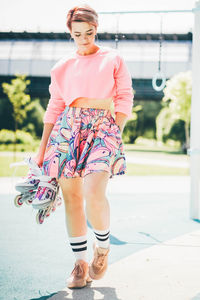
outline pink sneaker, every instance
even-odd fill
[[[104,275],[107,269],[108,263],[108,254],[110,250],[110,248],[106,249],[106,248],[97,247],[96,242],[94,242],[93,245],[94,252],[94,256],[92,260],[89,265],[89,276],[93,279],[97,279],[95,280],[101,279]]]
[[[70,277],[67,280],[67,287],[70,288],[82,288],[86,286],[87,284],[92,282],[92,280],[89,276],[88,271],[88,263],[83,260],[78,260],[75,262],[75,266],[71,273]]]

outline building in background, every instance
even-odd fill
[[[5,82],[10,82],[10,79],[14,77],[16,73],[26,74],[31,81],[31,85],[29,86],[29,90],[31,97],[37,97],[41,99],[49,99],[50,68],[60,59],[71,51],[76,50],[74,42],[70,40],[70,34],[66,33],[14,32],[0,32],[0,83]],[[113,47],[118,49],[125,60],[132,77],[133,88],[136,92],[135,97],[136,100],[161,100],[163,93],[155,91],[152,87],[152,77],[158,71],[159,49],[159,34],[119,33],[98,33],[98,37],[97,44]],[[191,70],[192,58],[192,32],[185,34],[163,34],[162,38],[161,57],[161,69],[167,79],[177,73],[183,71]],[[2,90],[2,86],[0,86],[0,98],[5,97]]]

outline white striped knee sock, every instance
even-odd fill
[[[72,248],[72,250],[75,256],[76,260],[81,259],[85,261],[87,261],[87,235],[83,235],[85,236],[73,237],[69,237],[69,241]]]
[[[109,237],[109,233],[110,233],[109,229],[103,230],[97,230],[93,228],[94,233],[97,241],[97,245],[102,248],[109,248],[110,241]]]

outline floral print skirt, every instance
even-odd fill
[[[79,177],[83,177],[94,172],[106,171],[110,174],[109,178],[111,178],[115,175],[125,174],[126,166],[126,162],[121,134],[119,126],[116,124],[110,110],[102,109],[90,108],[72,107],[66,106],[65,110],[59,115],[50,135],[48,141],[44,157],[42,169],[42,174],[57,178],[64,177],[68,178]]]

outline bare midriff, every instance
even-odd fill
[[[80,97],[78,98],[77,98],[68,106],[73,107],[89,108],[104,109],[110,110],[112,101],[112,97],[108,98],[101,99],[95,98]]]

